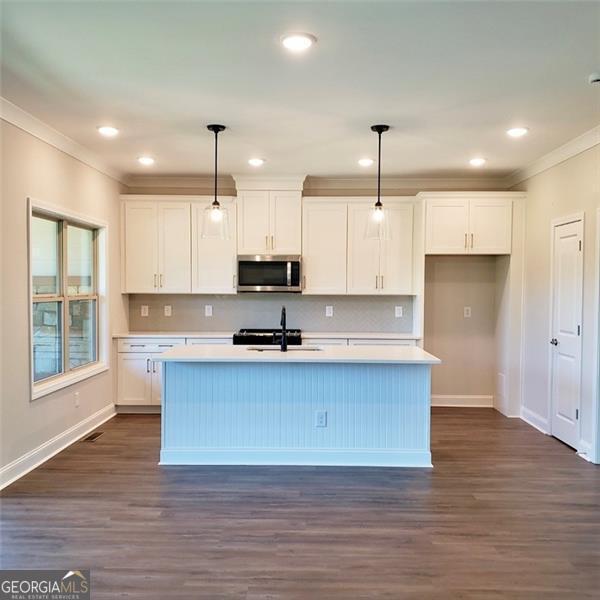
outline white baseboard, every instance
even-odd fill
[[[8,464],[0,469],[0,490],[9,485],[89,433],[89,432],[110,419],[116,414],[114,405],[110,404],[70,428]]]
[[[431,405],[435,407],[479,407],[494,408],[494,397],[490,395],[431,395]]]
[[[548,420],[542,417],[529,409],[522,407],[521,414],[521,419],[523,420],[531,426],[543,433],[550,436],[550,429],[549,425]]]
[[[161,414],[161,405],[116,405],[116,410],[117,414]]]

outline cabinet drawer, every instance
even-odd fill
[[[187,338],[186,345],[230,345],[234,342],[231,337],[225,338],[216,337],[214,338]]]
[[[175,346],[181,345],[185,345],[185,338],[128,338],[118,340],[118,353],[125,353],[133,352],[142,353],[149,353],[147,352],[158,353],[163,352]]]
[[[416,340],[412,339],[377,339],[351,338],[347,341],[349,345],[377,346],[412,346],[416,345]]]
[[[322,346],[347,346],[349,341],[345,338],[308,338],[302,340],[302,345]]]

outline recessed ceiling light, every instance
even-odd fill
[[[145,166],[151,166],[155,163],[155,159],[149,156],[141,156],[137,159],[140,164],[141,164]]]
[[[506,132],[510,137],[517,138],[521,137],[527,134],[529,130],[528,128],[522,127],[516,127],[508,130]]]
[[[287,34],[281,37],[281,42],[285,48],[292,52],[297,53],[304,52],[314,44],[318,40],[313,34],[296,32]]]
[[[362,158],[358,160],[358,164],[362,167],[368,167],[372,166],[374,162],[373,159],[367,158]]]
[[[249,164],[254,167],[259,167],[263,165],[265,161],[264,159],[260,158],[252,158],[248,160],[248,162]]]
[[[482,166],[486,163],[486,159],[481,157],[474,157],[476,158],[472,158],[469,162],[471,166],[478,167]]]
[[[98,126],[97,129],[98,133],[103,136],[109,138],[114,137],[118,135],[119,131],[118,129],[112,126]]]

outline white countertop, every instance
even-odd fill
[[[419,339],[419,337],[412,333],[359,332],[320,332],[302,331],[302,335],[303,339],[313,339],[317,338],[324,339],[344,339],[348,338],[359,339],[379,339],[402,340],[406,339],[411,340]],[[163,331],[151,332],[135,332],[130,332],[113,334],[113,338],[117,339],[138,338],[188,338],[192,339],[221,338],[232,338],[234,331],[200,332],[167,332]]]
[[[306,363],[352,363],[423,364],[440,364],[440,359],[415,346],[386,347],[366,346],[309,346],[318,350],[310,350],[303,346],[289,347],[288,352],[281,352],[277,347],[267,346],[202,345],[200,346],[181,346],[175,347],[157,356],[154,360],[160,362],[273,362]]]

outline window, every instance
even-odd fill
[[[97,244],[98,230],[58,218],[33,213],[31,223],[32,323],[32,333],[33,379],[35,383],[70,372],[98,361],[98,303]]]

